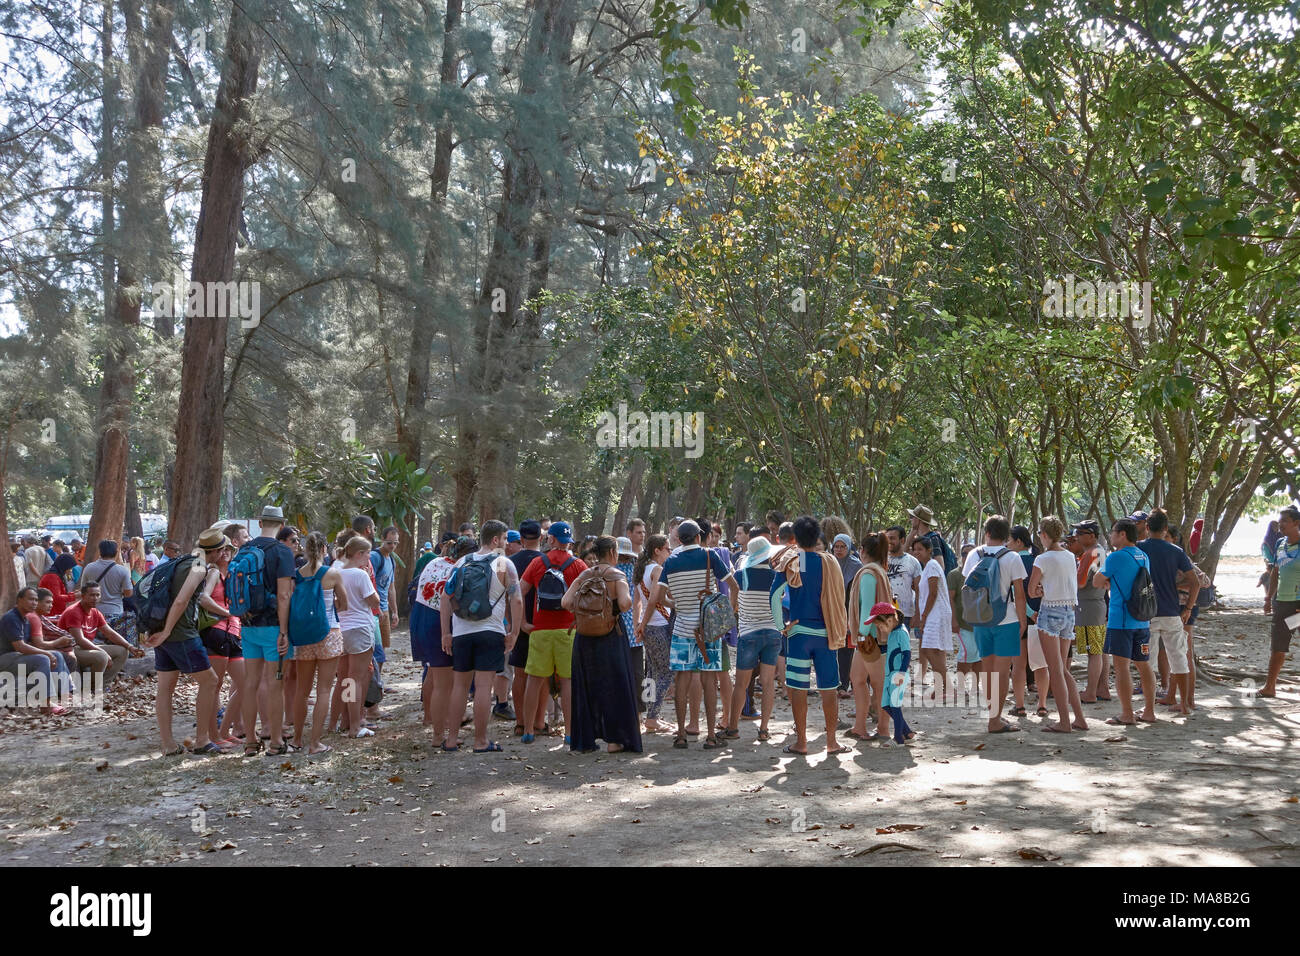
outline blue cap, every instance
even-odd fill
[[[507,531],[507,542],[519,542],[521,539],[518,531],[512,529]]]
[[[571,526],[566,522],[561,521],[551,524],[548,530],[548,534],[555,540],[560,543],[571,543],[573,539]]]
[[[426,541],[422,547],[425,550],[432,550],[433,546],[431,541]]]

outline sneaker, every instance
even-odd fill
[[[515,721],[515,715],[508,703],[497,703],[492,710],[492,715],[494,719]]]
[[[372,729],[363,726],[354,735],[355,738],[366,738],[375,736],[374,732]]]

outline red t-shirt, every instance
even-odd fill
[[[59,626],[70,632],[73,627],[81,628],[83,637],[89,640],[94,640],[100,628],[107,626],[107,621],[97,608],[92,608],[88,611],[84,610],[80,602],[67,608],[59,619]]]
[[[552,551],[543,553],[529,564],[522,577],[532,588],[529,598],[534,607],[532,621],[534,628],[539,630],[566,629],[574,626],[574,616],[571,612],[563,610],[545,610],[537,607],[537,587],[546,571],[547,564],[557,569],[572,557],[572,562],[563,572],[566,588],[588,567],[585,563],[567,551]],[[552,554],[556,555],[555,559],[549,558]]]

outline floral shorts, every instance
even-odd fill
[[[341,630],[337,628],[332,628],[324,639],[314,644],[306,645],[298,645],[293,648],[293,660],[300,661],[328,660],[339,657],[343,654],[344,648]]]

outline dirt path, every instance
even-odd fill
[[[96,718],[84,713],[42,721],[14,715],[0,716],[0,864],[420,864],[601,863],[629,865],[787,863],[1022,864],[1021,849],[1038,848],[1057,865],[1263,865],[1300,863],[1300,670],[1287,661],[1283,696],[1272,702],[1252,697],[1244,675],[1261,684],[1268,632],[1263,614],[1238,607],[1208,614],[1198,630],[1198,654],[1226,683],[1200,683],[1197,713],[1135,728],[1104,727],[1116,704],[1089,705],[1090,731],[1065,737],[1040,733],[1038,718],[1023,719],[1026,733],[986,737],[979,714],[964,708],[905,708],[910,724],[924,732],[914,747],[862,745],[850,756],[793,758],[781,754],[790,711],[780,700],[771,743],[755,743],[756,725],[746,722],[736,746],[720,752],[674,751],[669,736],[647,736],[644,755],[571,755],[555,737],[524,747],[502,722],[494,727],[505,754],[433,753],[419,724],[416,669],[401,633],[385,674],[394,690],[383,706],[390,719],[370,742],[333,738],[334,752],[322,758],[161,758],[151,717],[152,680],[113,690],[113,709]],[[192,718],[192,700],[178,701],[177,729]]]

